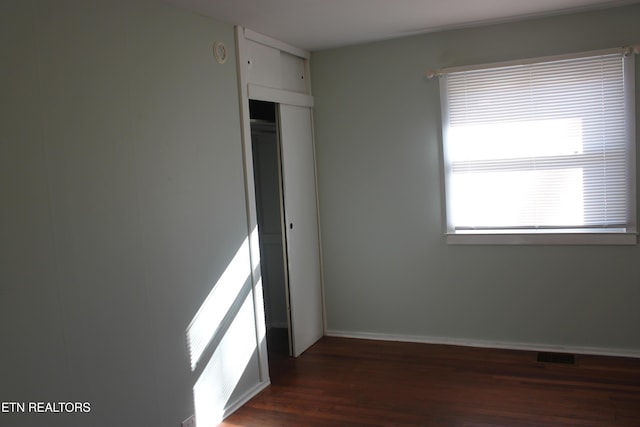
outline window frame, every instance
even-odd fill
[[[636,169],[636,153],[635,72],[636,47],[577,53],[569,55],[563,55],[464,67],[456,67],[438,71],[434,74],[442,77],[454,72],[496,68],[514,65],[532,64],[557,60],[590,57],[614,53],[620,53],[623,58],[623,73],[625,120],[625,136],[627,187],[627,218],[625,231],[612,232],[606,229],[590,230],[586,229],[561,231],[557,229],[520,229],[510,230],[506,228],[500,229],[474,230],[465,231],[457,230],[452,222],[452,207],[451,188],[452,164],[448,156],[447,142],[448,138],[449,109],[446,82],[440,79],[442,164],[445,209],[446,239],[448,244],[515,245],[637,245],[637,222],[636,199],[637,184]]]

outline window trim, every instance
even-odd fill
[[[441,118],[441,137],[443,184],[445,207],[446,239],[448,244],[485,245],[637,245],[637,215],[636,200],[637,186],[636,163],[636,146],[635,77],[635,55],[639,51],[638,46],[545,57],[473,66],[455,67],[429,72],[431,76],[436,75],[440,77],[453,72],[487,69],[521,64],[530,64],[563,59],[587,57],[619,52],[624,56],[623,79],[624,86],[625,122],[626,157],[628,177],[627,205],[628,209],[626,231],[610,232],[605,229],[592,232],[557,232],[547,229],[539,229],[528,231],[516,230],[486,231],[476,230],[472,232],[464,231],[457,231],[451,221],[451,203],[450,187],[451,165],[446,144],[448,135],[449,109],[446,85],[440,80]]]
[[[625,232],[623,233],[513,233],[497,234],[493,233],[479,234],[451,233],[446,233],[447,244],[470,245],[637,245],[637,233],[633,232]]]

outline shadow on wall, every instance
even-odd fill
[[[256,295],[262,297],[259,263],[259,251],[250,254],[250,240],[255,243],[251,247],[258,248],[257,240],[259,236],[255,227],[250,236],[246,238],[225,270],[197,312],[187,329],[187,340],[189,347],[192,371],[196,373],[197,379],[193,388],[196,420],[200,426],[214,426],[221,422],[236,388],[240,384],[252,361],[258,366],[257,357],[259,347],[265,339],[264,332],[256,332],[256,324],[252,289],[255,285]],[[251,255],[256,262],[256,274],[251,275]],[[251,278],[255,276],[255,284]]]

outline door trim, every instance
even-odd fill
[[[271,88],[250,83],[248,85],[248,97],[253,100],[266,101],[282,104],[305,107],[313,107],[314,103],[313,97],[309,95],[297,92]]]
[[[256,197],[254,185],[253,154],[252,150],[249,101],[247,86],[247,72],[245,66],[247,49],[242,27],[236,27],[236,52],[238,79],[238,89],[239,95],[242,147],[245,182],[245,198],[247,221],[247,232],[249,236],[256,235],[255,239],[249,239],[250,260],[256,337],[259,374],[260,383],[267,385],[270,383],[266,337],[266,325],[264,307],[264,299],[261,278],[260,261],[260,250],[258,233],[253,233],[253,229],[257,231],[257,212]]]
[[[247,233],[257,238],[249,240],[249,247],[251,254],[250,260],[252,272],[253,296],[259,364],[259,374],[261,382],[270,383],[267,348],[266,343],[266,328],[259,258],[259,241],[257,237],[258,233],[251,233],[257,228],[257,215],[256,198],[254,185],[253,160],[250,120],[249,99],[255,99],[283,104],[313,107],[309,74],[310,70],[309,63],[310,53],[246,29],[240,26],[235,26],[236,42],[236,53],[241,126],[242,147],[245,181],[245,193],[247,216]],[[304,72],[306,76],[306,93],[289,91],[281,88],[274,88],[261,86],[249,83],[248,68],[251,64],[248,43],[258,43],[296,56],[304,60]],[[326,331],[326,316],[322,252],[321,245],[320,225],[318,220],[317,228],[319,245],[321,298],[324,331]],[[316,209],[319,216],[317,176],[315,180],[316,194]],[[316,169],[315,142],[312,135],[314,154],[314,169]]]

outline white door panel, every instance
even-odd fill
[[[289,276],[289,290],[293,346],[293,356],[297,357],[310,346],[323,336],[323,317],[316,189],[315,178],[315,161],[314,157],[311,114],[311,108],[280,104],[280,131],[281,135],[286,234]]]

